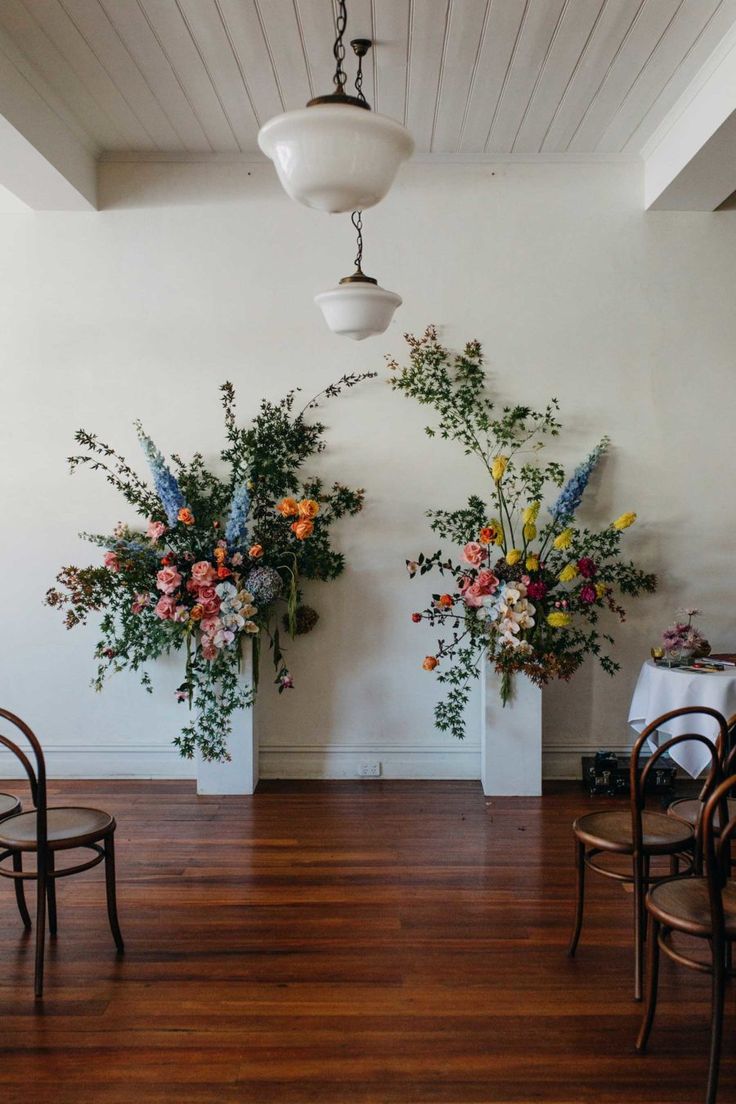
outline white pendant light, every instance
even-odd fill
[[[343,278],[337,286],[315,295],[315,302],[320,308],[328,326],[335,334],[359,340],[385,332],[397,308],[403,301],[398,294],[380,287],[375,279],[367,276],[362,272],[362,220],[360,210],[352,213],[352,221],[358,236],[358,252],[355,260],[356,270],[354,274]]]
[[[357,96],[345,95],[346,75],[342,67],[345,54],[343,41],[347,20],[345,0],[339,0],[336,24],[334,93],[310,100],[306,107],[274,117],[258,133],[258,146],[274,163],[282,186],[291,198],[307,206],[334,213],[367,208],[376,204],[387,194],[400,164],[411,156],[415,143],[406,128],[394,120],[372,112],[362,92],[362,59],[371,45],[370,39],[355,39],[351,44],[358,58]]]

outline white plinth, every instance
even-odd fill
[[[500,678],[486,661],[481,674],[481,778],[484,794],[496,796],[540,796],[542,791],[542,690],[522,675],[515,674],[512,679],[512,698],[503,706],[500,695]]]
[[[258,742],[255,728],[253,706],[232,714],[232,730],[229,742],[230,760],[225,762],[206,762],[197,754],[197,793],[201,795],[248,795],[254,793],[259,777],[259,755]],[[252,648],[246,643],[243,653],[241,677],[245,686],[252,686]]]

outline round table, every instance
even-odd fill
[[[736,667],[720,672],[699,672],[662,666],[648,660],[642,666],[632,699],[628,719],[633,728],[639,732],[659,716],[671,710],[688,706],[708,706],[718,711],[727,719],[736,712]],[[669,721],[664,729],[659,730],[659,743],[664,743],[668,738],[689,733],[696,733],[715,740],[719,731],[717,723],[707,716],[688,715]],[[698,742],[684,742],[671,750],[671,758],[694,779],[710,764],[707,748]]]

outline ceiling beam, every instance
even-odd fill
[[[645,207],[649,209],[713,211],[736,189],[736,27],[722,41],[717,49],[644,148]]]
[[[59,110],[54,94],[7,37],[0,33],[0,184],[31,208],[37,210],[96,210],[97,189],[95,151],[75,133]]]

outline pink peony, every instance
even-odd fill
[[[198,561],[192,565],[191,572],[192,580],[200,587],[210,586],[216,578],[216,572],[212,564],[207,561]]]
[[[473,540],[465,545],[463,551],[463,559],[468,563],[474,566],[479,566],[483,561],[485,557],[485,550],[481,544]]]
[[[163,522],[150,520],[148,524],[147,529],[147,536],[152,541],[157,541],[167,532],[167,527]]]
[[[597,566],[591,558],[587,557],[583,557],[578,561],[577,566],[579,572],[582,577],[588,579],[594,578],[597,572]]]
[[[182,582],[182,577],[175,567],[168,566],[161,569],[157,574],[157,586],[165,595],[169,595],[175,592]]]
[[[173,619],[177,606],[175,598],[168,595],[163,595],[158,601],[154,609],[155,614],[161,619],[168,620]]]
[[[589,584],[588,584],[580,588],[579,597],[582,602],[586,604],[592,604],[596,601],[597,595],[595,587]]]
[[[112,551],[107,551],[104,556],[104,566],[109,570],[113,572],[118,572],[120,569],[120,565],[117,554]]]

